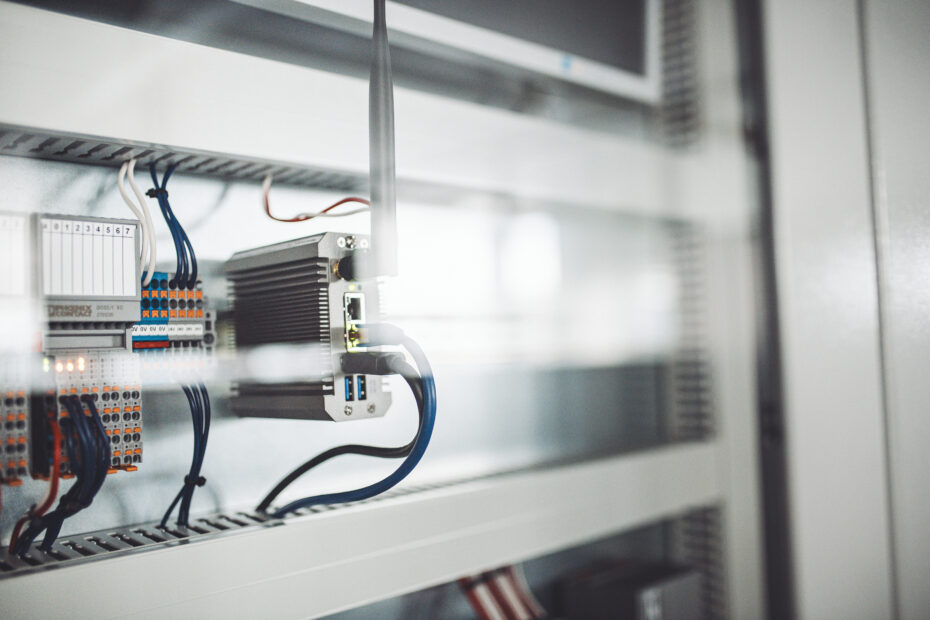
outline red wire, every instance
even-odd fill
[[[45,514],[54,502],[58,494],[61,463],[61,438],[60,429],[57,423],[53,420],[49,420],[53,434],[53,450],[52,469],[49,482],[49,488],[45,498],[41,505],[31,510],[17,521],[12,532],[9,546],[11,553],[20,535],[23,528],[30,519],[40,517]]]
[[[541,608],[537,601],[527,592],[522,581],[517,576],[514,568],[512,565],[506,568],[506,575],[513,586],[520,601],[533,616],[535,618],[545,618],[546,614],[545,610]]]
[[[270,208],[270,203],[268,194],[264,192],[263,200],[265,211],[269,218],[279,222],[292,223],[305,221],[326,213],[337,207],[347,203],[358,203],[366,205],[370,207],[370,201],[360,197],[348,197],[340,200],[316,214],[300,214],[292,218],[280,218],[272,214]]]
[[[469,602],[471,606],[481,620],[493,620],[489,614],[475,591],[476,586],[471,578],[462,578],[458,580],[459,585]]]
[[[496,581],[496,576],[492,573],[486,573],[483,575],[485,586],[486,584],[493,598],[502,611],[507,620],[520,620],[520,615],[518,611],[514,609]]]

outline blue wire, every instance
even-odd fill
[[[164,206],[171,218],[175,230],[182,244],[181,250],[184,267],[183,271],[184,275],[183,283],[179,281],[179,287],[183,286],[189,289],[193,289],[196,284],[198,272],[197,260],[192,245],[186,232],[174,213],[169,200],[166,194],[159,196],[164,198]],[[176,168],[176,164],[172,164],[167,170],[162,182],[161,189],[166,189],[168,180]]]
[[[176,252],[176,259],[175,282],[179,284],[182,277],[186,280],[186,257],[179,232],[176,226],[172,211],[165,195],[157,190],[166,190],[167,181],[170,177],[174,170],[174,166],[170,166],[166,171],[161,184],[159,183],[155,164],[153,163],[149,168],[151,177],[155,186],[157,200],[164,219],[171,233]]]
[[[178,515],[178,523],[185,526],[189,521],[189,510],[193,495],[194,485],[190,482],[197,479],[198,465],[202,461],[203,441],[203,419],[202,404],[199,399],[199,394],[187,385],[183,389],[190,405],[194,430],[194,447],[192,461],[187,480],[185,484]]]
[[[186,285],[188,289],[193,289],[196,284],[198,273],[198,268],[196,256],[188,236],[185,230],[175,218],[175,222],[183,241],[186,246],[190,262],[190,274],[186,281]]]
[[[164,527],[175,507],[178,506],[178,524],[187,527],[189,520],[190,506],[205,457],[211,419],[211,409],[209,395],[205,385],[201,383],[197,387],[187,386],[181,386],[188,400],[192,418],[194,441],[191,465],[184,484],[169,506],[161,521],[161,526]]]
[[[343,503],[359,501],[378,495],[388,490],[403,480],[416,466],[423,456],[429,443],[434,426],[436,411],[436,388],[430,367],[421,349],[414,343],[411,352],[420,371],[424,390],[424,409],[423,424],[411,452],[394,472],[379,482],[351,491],[325,494],[304,498],[290,503],[273,513],[274,518],[281,518],[291,512],[314,505]]]
[[[186,247],[184,243],[186,236],[171,207],[167,192],[167,183],[176,168],[176,165],[170,165],[166,170],[162,182],[161,187],[166,193],[159,193],[160,206],[170,219],[170,225],[173,231],[173,235],[176,245],[176,250],[180,252],[181,260],[181,265],[180,270],[176,271],[176,275],[175,279],[178,287],[182,288],[186,285],[188,280],[189,266]]]
[[[96,477],[96,461],[93,457],[96,447],[96,443],[86,424],[87,420],[84,416],[83,411],[75,407],[73,402],[65,398],[65,403],[79,438],[83,479],[80,497],[82,502],[87,502],[88,494]]]
[[[177,263],[175,280],[179,288],[193,289],[196,285],[198,274],[198,265],[194,249],[186,232],[174,213],[167,195],[167,183],[177,166],[173,164],[168,167],[160,184],[157,178],[155,163],[150,165],[150,173],[155,184],[156,194],[162,214],[171,232],[176,251]],[[160,192],[156,190],[165,190]]]
[[[201,382],[197,390],[190,388],[194,400],[197,406],[197,415],[199,426],[199,445],[196,457],[189,475],[192,482],[186,485],[186,496],[182,499],[181,510],[183,514],[183,518],[179,515],[179,521],[186,525],[189,520],[190,507],[196,486],[194,482],[199,481],[206,451],[211,419],[211,411],[209,397],[206,387]]]
[[[189,470],[188,479],[193,471],[198,458],[198,454],[200,446],[198,417],[196,407],[188,386],[182,386],[182,390],[187,398],[191,413],[193,428],[193,449],[192,462]],[[181,507],[179,508],[178,521],[179,524],[186,526],[187,522],[183,520],[184,508],[184,502],[189,491],[189,486],[186,480],[185,483],[172,501],[165,513],[160,523],[161,528],[165,526],[175,507],[181,502]]]

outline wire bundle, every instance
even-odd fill
[[[481,620],[535,620],[549,617],[545,609],[539,603],[527,584],[521,567],[506,566],[471,577],[463,577],[457,581],[470,605]]]
[[[179,504],[177,524],[186,528],[189,523],[189,512],[195,488],[205,484],[206,480],[201,474],[208,441],[211,419],[211,408],[209,395],[203,383],[196,386],[182,386],[190,407],[193,424],[194,449],[190,469],[184,480],[183,486],[170,505],[160,523],[161,527],[165,527],[175,507]]]
[[[153,276],[157,263],[155,230],[151,215],[142,192],[135,181],[134,174],[136,159],[133,158],[121,166],[118,176],[118,189],[124,201],[140,222],[141,230],[141,256],[140,260],[143,272],[143,286],[148,286]],[[130,186],[137,202],[133,202],[133,197],[128,193],[124,185],[127,174]]]
[[[11,540],[11,552],[18,555],[25,554],[35,539],[45,530],[45,535],[39,548],[48,552],[60,532],[64,520],[90,505],[105,481],[109,468],[110,442],[92,397],[62,396],[60,401],[69,414],[59,422],[72,473],[76,475],[76,481],[61,498],[55,510],[43,515],[31,517],[25,531]],[[89,415],[85,414],[84,405],[89,410]],[[53,477],[57,474],[53,465]],[[60,448],[54,446],[56,454]]]
[[[458,580],[459,585],[476,614],[483,620],[533,620],[547,618],[548,614],[531,592],[522,573],[522,568],[516,569],[511,565],[470,577],[464,577]]]
[[[175,278],[169,284],[181,288],[194,289],[197,283],[198,267],[195,253],[186,232],[173,212],[168,199],[167,183],[176,168],[176,164],[170,165],[166,170],[161,182],[159,182],[154,162],[150,167],[150,174],[155,187],[148,191],[146,194],[157,199],[164,219],[171,233],[176,252],[176,261]]]
[[[355,454],[385,458],[407,457],[394,472],[378,482],[355,490],[312,496],[291,502],[273,513],[275,517],[280,518],[294,511],[314,505],[344,503],[364,500],[384,492],[396,485],[408,475],[420,461],[429,443],[435,422],[436,408],[436,390],[432,370],[421,348],[399,329],[390,325],[367,326],[370,336],[367,346],[375,346],[385,344],[398,344],[404,346],[414,359],[417,369],[413,369],[399,354],[381,353],[354,353],[346,355],[343,360],[343,370],[347,372],[384,375],[397,374],[404,378],[414,395],[419,413],[419,423],[416,435],[411,442],[403,446],[392,448],[357,445],[346,445],[331,449],[306,462],[288,475],[264,498],[256,509],[261,512],[266,511],[274,499],[288,486],[307,471],[330,459],[343,454]],[[349,369],[347,364],[359,364]]]

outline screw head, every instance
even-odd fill
[[[375,413],[376,409],[376,407],[374,403],[372,403],[368,405],[367,409],[368,413],[373,414]]]
[[[344,411],[345,415],[350,416],[352,415],[353,409],[351,405],[346,405],[344,409]]]

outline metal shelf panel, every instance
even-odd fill
[[[368,178],[368,81],[162,37],[6,2],[0,2],[0,84],[0,123],[53,136],[84,136],[97,141],[138,145],[178,153],[202,153],[244,162],[267,162],[279,166],[325,170]],[[395,91],[398,179],[508,194],[522,198],[669,214],[681,211],[668,192],[669,166],[682,163],[658,144],[606,135],[516,113],[398,87]],[[696,158],[685,158],[686,167],[701,169]]]
[[[690,508],[715,504],[723,500],[719,477],[719,446],[711,443],[677,445],[607,459],[489,478],[296,518],[244,532],[173,545],[99,561],[30,574],[0,582],[0,616],[67,617],[71,618],[238,617],[289,618],[320,616],[441,583],[466,574],[584,543],[642,524],[677,515]],[[68,592],[80,592],[80,596],[64,596]]]

